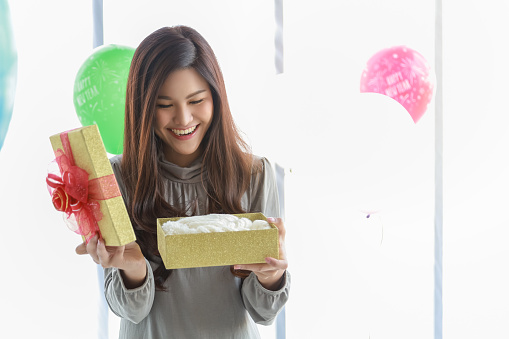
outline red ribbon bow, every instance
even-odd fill
[[[120,195],[117,183],[113,174],[88,181],[89,174],[83,169],[75,165],[73,156],[67,132],[65,132],[60,135],[64,150],[58,149],[56,152],[56,159],[60,172],[61,176],[51,173],[48,174],[46,181],[51,194],[54,207],[59,211],[63,212],[67,215],[67,219],[75,218],[77,225],[75,232],[85,237],[86,243],[96,234],[101,236],[98,223],[103,217],[98,200],[103,200],[112,198]],[[102,193],[106,190],[106,194]]]

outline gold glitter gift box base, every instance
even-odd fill
[[[89,181],[94,179],[108,176],[114,174],[110,163],[100,134],[97,125],[92,125],[67,131],[69,141],[75,163],[75,165],[85,170],[89,175]],[[98,221],[99,228],[106,245],[111,246],[121,246],[136,240],[135,236],[122,196],[119,196],[104,200],[98,200],[102,215],[102,219]],[[64,149],[61,139],[61,133],[50,137],[50,141],[56,156],[58,150]],[[109,188],[101,187],[102,191]]]
[[[279,258],[279,240],[277,227],[273,224],[269,224],[272,228],[261,230],[237,231],[171,235],[164,234],[162,226],[166,221],[175,221],[181,218],[158,218],[157,223],[157,235],[159,252],[167,269],[233,265],[240,264],[265,263],[265,257]],[[252,220],[267,220],[263,213],[247,213],[245,214],[232,214],[240,218],[244,217]]]

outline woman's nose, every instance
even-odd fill
[[[192,112],[191,111],[189,107],[179,107],[176,109],[176,113],[174,117],[174,120],[175,124],[182,126],[187,126],[192,122],[193,118]]]

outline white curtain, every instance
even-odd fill
[[[506,325],[509,314],[509,278],[507,262],[509,255],[509,218],[505,212],[509,203],[508,193],[509,187],[509,161],[507,148],[509,144],[509,109],[506,104],[509,87],[508,79],[509,41],[506,36],[509,31],[509,4],[505,1],[490,0],[482,2],[472,1],[444,1],[443,13],[444,33],[444,262],[444,338],[503,338],[509,336],[509,331]]]

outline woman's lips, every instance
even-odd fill
[[[185,129],[168,129],[170,132],[172,136],[179,140],[187,140],[193,137],[197,132],[198,131],[199,125],[195,125],[195,126]]]

